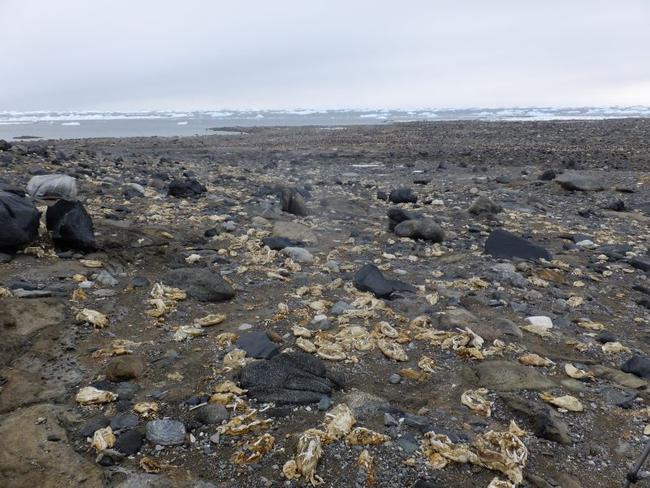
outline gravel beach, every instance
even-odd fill
[[[219,128],[219,136],[0,141],[0,485],[6,487],[302,487],[595,487],[620,486],[650,436],[650,198],[650,119],[597,121],[513,122],[424,122],[368,126]]]

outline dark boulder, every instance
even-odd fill
[[[598,179],[575,173],[565,173],[556,177],[554,181],[560,185],[563,188],[570,191],[602,191],[605,187]]]
[[[517,258],[532,260],[543,258],[550,261],[552,257],[551,253],[543,247],[502,229],[495,229],[490,234],[485,244],[485,252],[495,257],[508,259]]]
[[[185,178],[187,179],[176,179],[171,182],[169,186],[168,193],[171,196],[179,198],[195,198],[200,196],[207,191],[206,187],[195,179]]]
[[[38,233],[40,213],[31,201],[21,191],[8,191],[4,189],[0,189],[0,249],[9,250],[13,251],[22,246],[28,244],[38,238]]]
[[[46,216],[46,226],[48,230],[52,232],[52,237],[56,246],[63,249],[72,249],[87,252],[95,251],[97,247],[92,219],[82,204],[77,201],[73,201],[59,200],[57,203],[47,209]]]
[[[268,247],[273,250],[281,250],[287,247],[299,246],[303,243],[284,237],[270,236],[262,239],[262,244]]]
[[[400,224],[402,222],[419,218],[419,216],[407,211],[402,209],[398,207],[393,207],[388,210],[387,215],[389,219],[389,230],[393,231],[396,225]]]
[[[318,358],[306,353],[298,352],[279,354],[268,360],[262,360],[251,363],[242,369],[240,373],[240,384],[248,390],[248,396],[256,399],[261,402],[273,402],[279,404],[314,404],[319,402],[322,397],[330,395],[334,389],[340,386],[340,380],[327,373],[324,363]]]
[[[204,268],[179,268],[170,271],[165,275],[164,282],[172,286],[178,287],[186,291],[189,296],[194,299],[205,302],[220,302],[228,300],[234,297],[235,292],[231,285],[222,278],[220,274]]]
[[[390,202],[395,203],[416,203],[418,199],[417,195],[409,188],[400,188],[390,191],[389,198]]]
[[[411,285],[398,280],[386,279],[379,269],[374,264],[367,264],[358,270],[354,277],[353,282],[356,288],[361,291],[373,293],[377,298],[390,298],[396,292],[414,292],[417,290]]]
[[[627,373],[631,373],[642,378],[650,378],[650,358],[638,355],[635,355],[629,359],[621,366],[621,370]]]

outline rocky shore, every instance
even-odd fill
[[[0,142],[0,485],[8,487],[292,487],[316,485],[350,487],[619,487],[650,436],[650,132],[650,119],[604,121],[419,123],[361,127],[257,128],[205,137]]]

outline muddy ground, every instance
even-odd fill
[[[642,433],[650,420],[645,372],[624,373],[620,367],[634,355],[645,359],[650,352],[648,263],[650,208],[650,120],[547,122],[450,122],[338,128],[257,128],[241,134],[186,138],[142,138],[17,142],[0,153],[0,180],[24,188],[34,173],[64,173],[78,178],[79,197],[93,218],[99,251],[85,255],[56,249],[43,225],[39,241],[0,264],[0,383],[0,486],[203,486],[236,487],[306,486],[305,476],[289,482],[281,468],[295,456],[300,434],[323,424],[328,403],[349,405],[358,425],[390,437],[380,445],[351,446],[343,440],[323,444],[316,472],[326,486],[371,486],[386,487],[487,486],[499,472],[456,461],[435,470],[420,450],[426,432],[445,433],[455,443],[470,443],[484,431],[506,431],[512,419],[527,433],[519,435],[528,452],[521,487],[619,487],[649,438]],[[244,393],[225,401],[230,418],[257,407],[259,420],[271,420],[266,428],[241,435],[216,434],[225,418],[211,424],[198,414],[224,379],[240,384],[240,367],[225,368],[224,355],[239,347],[225,340],[260,329],[281,352],[300,351],[294,326],[307,328],[312,343],[337,340],[334,335],[356,325],[368,331],[368,348],[346,347],[344,360],[322,360],[329,373],[343,380],[319,405],[264,404]],[[234,287],[234,299],[204,302],[191,297],[169,302],[163,317],[148,316],[152,288],[176,268],[213,269]],[[499,227],[538,243],[554,255],[550,261],[496,258],[483,251],[488,234]],[[442,243],[399,237],[389,230],[387,211],[395,206],[436,221],[446,232]],[[415,286],[417,290],[374,301],[351,285],[356,271],[372,262],[387,276]],[[481,356],[472,358],[418,336],[422,327],[454,333],[467,327],[484,339]],[[87,439],[112,422],[117,439],[129,432],[143,442],[136,453],[98,452]],[[147,422],[155,418],[181,420],[187,432],[181,445],[158,446],[144,435]],[[273,235],[299,240],[313,260],[300,263],[264,248],[260,239]],[[385,321],[396,330],[406,361],[395,361],[376,347],[378,323]],[[233,455],[247,442],[269,433],[274,446],[254,463],[236,463]],[[200,181],[208,190],[193,199],[168,196],[169,181],[187,177]],[[74,399],[81,388],[92,385],[118,394],[117,401],[84,407]],[[298,188],[306,205],[306,217],[281,211],[279,188]],[[203,335],[179,340],[178,329],[210,314],[225,314],[225,321],[202,329]],[[460,403],[463,392],[481,387],[492,406],[489,418]],[[562,174],[586,177],[603,187],[596,191],[570,191],[553,179]],[[562,411],[541,399],[540,393],[577,398],[583,411]],[[532,315],[550,317],[554,327],[545,337],[521,329]],[[417,203],[390,203],[383,194],[407,186],[418,196]],[[102,329],[76,318],[81,309],[97,310],[109,319]],[[468,208],[482,195],[502,210],[471,214]],[[553,362],[543,367],[520,364],[520,358],[532,352]],[[141,402],[154,402],[159,410],[148,418],[132,411]],[[373,459],[372,476],[357,461],[364,448]],[[122,381],[108,381],[118,362],[128,370]],[[588,373],[582,380],[567,376],[566,363]],[[116,339],[132,341],[125,356],[114,349]],[[429,371],[417,365],[425,355],[436,365]],[[343,301],[357,314],[331,309]]]

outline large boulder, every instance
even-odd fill
[[[393,279],[387,279],[375,265],[371,264],[367,264],[358,270],[354,277],[353,282],[356,288],[361,291],[373,293],[377,298],[390,298],[396,292],[414,292],[417,290],[412,285]]]
[[[551,253],[543,247],[502,229],[495,229],[490,234],[485,244],[485,252],[497,258],[505,258],[509,259],[516,258],[531,260],[542,258],[550,261],[552,257]]]
[[[251,363],[242,369],[240,373],[240,382],[243,387],[248,389],[248,396],[256,399],[261,402],[272,402],[280,404],[303,404],[318,403],[322,397],[330,395],[335,388],[340,385],[340,381],[328,374],[324,363],[318,358],[309,354],[300,352],[279,354],[268,360],[262,360]]]
[[[164,280],[165,283],[185,290],[190,297],[203,302],[219,302],[226,301],[234,297],[235,292],[231,285],[222,278],[220,274],[205,268],[179,268],[170,271],[165,275]]]
[[[92,220],[90,216],[82,204],[76,201],[59,200],[57,203],[47,209],[46,216],[46,228],[52,232],[52,237],[54,242],[57,247],[65,249],[72,249],[86,252],[90,252],[97,249],[97,245],[94,234],[94,228]]]
[[[38,238],[38,233],[40,213],[34,205],[29,199],[19,192],[0,190],[0,249],[9,250],[14,250],[19,247],[28,244]]]
[[[64,174],[51,174],[49,175],[37,175],[32,177],[28,183],[27,187],[27,191],[31,197],[35,199],[52,200],[57,200],[62,199],[72,201],[76,200],[77,196],[77,186],[75,178]]]

